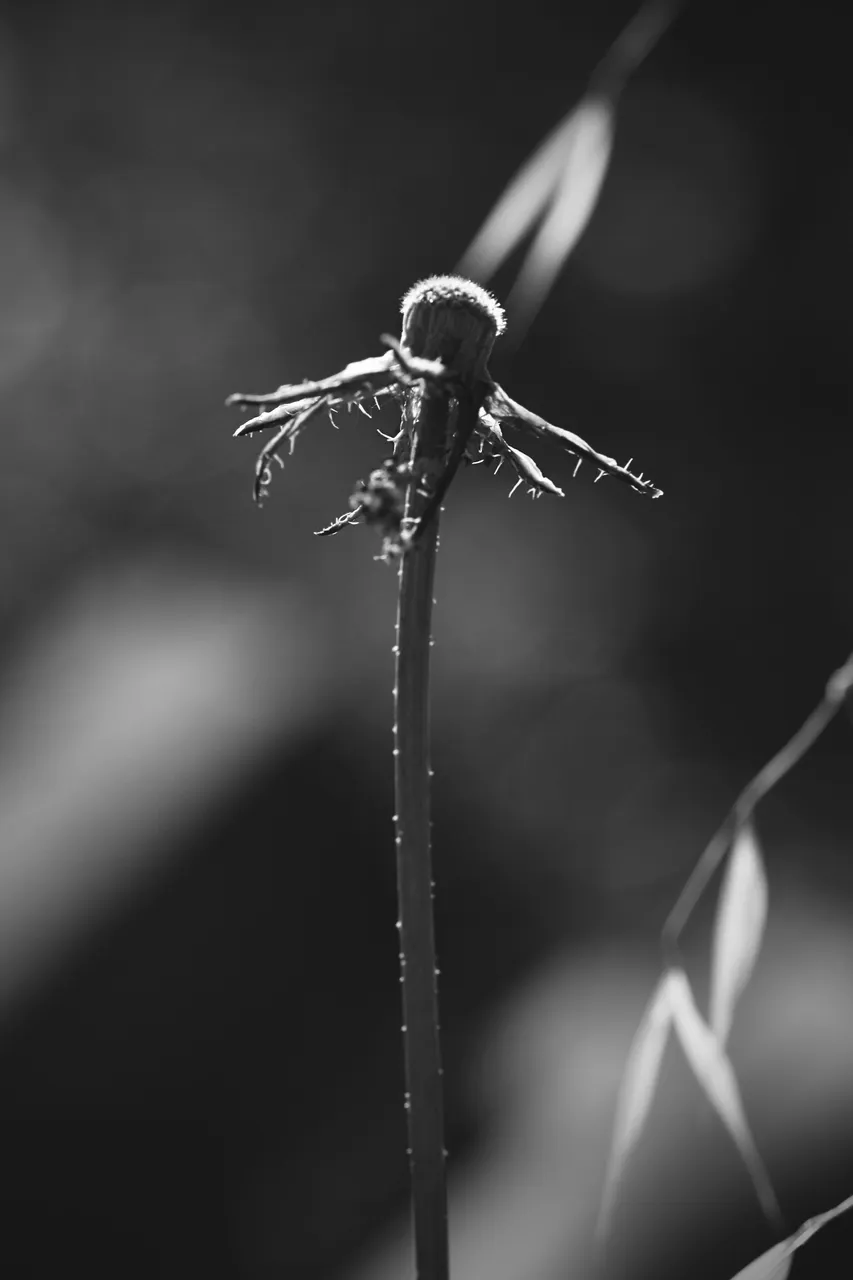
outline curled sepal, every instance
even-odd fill
[[[487,413],[481,413],[480,422],[489,431],[489,440],[493,453],[501,459],[506,458],[512,465],[518,477],[517,486],[522,483],[528,486],[536,497],[545,492],[561,497],[565,496],[563,491],[544,475],[532,458],[507,443],[504,438],[499,424]]]
[[[339,407],[355,405],[364,412],[363,399],[378,402],[380,397],[401,397],[418,384],[425,388],[439,384],[445,386],[456,376],[439,361],[416,356],[393,337],[385,336],[383,340],[391,349],[384,355],[348,364],[341,372],[321,380],[281,386],[274,392],[266,395],[233,394],[225,403],[246,406],[270,405],[240,426],[233,435],[240,436],[270,428],[279,428],[260,453],[255,468],[254,497],[258,502],[267,495],[273,459],[282,462],[278,452],[286,442],[292,452],[296,437],[312,417],[325,408],[334,424],[334,413]],[[325,532],[336,532],[341,524],[334,522]]]
[[[556,441],[569,453],[591,460],[598,468],[600,473],[610,474],[628,484],[637,491],[655,498],[662,496],[662,491],[641,475],[635,475],[626,467],[620,466],[615,459],[599,453],[575,433],[553,425],[509,397],[502,387],[495,383],[487,399],[488,413],[497,420],[537,437]]]
[[[292,454],[297,436],[311,418],[328,405],[325,396],[308,402],[308,406],[295,416],[287,419],[284,426],[267,442],[258,457],[255,470],[254,495],[256,502],[260,502],[267,494],[271,476],[271,463],[274,458],[283,467],[278,451],[286,441]]]
[[[273,426],[292,417],[296,417],[317,402],[317,397],[310,397],[280,405],[270,410],[263,410],[253,418],[248,420],[240,425],[233,434],[235,438],[253,433]],[[258,397],[256,402],[263,403],[262,398]]]
[[[289,404],[301,400],[312,401],[319,397],[329,397],[333,400],[345,400],[350,396],[376,392],[398,381],[395,353],[389,351],[385,355],[351,363],[338,373],[324,379],[280,386],[275,392],[260,396],[235,393],[227,398],[226,405],[235,405],[243,407],[265,404],[273,407]],[[245,430],[246,423],[237,434]],[[267,425],[273,420],[267,418]]]

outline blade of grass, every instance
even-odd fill
[[[542,224],[522,266],[507,306],[513,321],[514,341],[517,345],[550,290],[564,262],[582,234],[596,206],[610,160],[617,103],[625,83],[663,35],[681,7],[683,0],[647,0],[602,58],[590,78],[587,92],[522,166],[498,200],[455,270],[486,283],[539,220]]]
[[[750,819],[757,805],[800,760],[817,740],[842,707],[853,684],[853,653],[843,666],[834,672],[827,683],[823,698],[790,740],[770,759],[741,792],[731,810],[703,852],[665,922],[662,934],[662,945],[666,959],[673,965],[678,964],[678,939],[704,890],[717,868],[731,848],[740,827]]]
[[[723,1046],[730,1033],[735,1006],[751,976],[760,947],[767,916],[767,882],[760,850],[752,822],[748,821],[738,831],[728,862],[725,879],[721,890],[712,949],[711,983],[709,1007],[709,1024]]]
[[[779,1226],[783,1225],[782,1215],[768,1175],[750,1132],[733,1068],[717,1037],[698,1012],[687,977],[682,969],[671,972],[670,999],[673,1025],[697,1080],[728,1131],[750,1175],[756,1194],[768,1220]]]
[[[615,119],[614,103],[606,97],[590,95],[583,100],[564,123],[563,142],[552,202],[534,238],[515,284],[507,300],[507,310],[513,317],[513,332],[519,341],[540,308],[565,261],[586,228],[597,204],[612,154]]]
[[[617,1194],[629,1158],[641,1135],[651,1107],[672,1020],[671,998],[670,991],[672,975],[668,973],[663,975],[643,1016],[631,1046],[617,1104],[616,1117],[595,1236],[601,1241],[609,1230]]]
[[[804,1222],[798,1230],[785,1240],[775,1245],[736,1274],[733,1280],[785,1280],[791,1269],[794,1252],[801,1247],[819,1230],[833,1220],[853,1208],[853,1196],[850,1196],[831,1209]]]
[[[790,1241],[783,1241],[770,1249],[739,1272],[732,1280],[785,1280],[791,1270],[793,1259],[793,1252]]]

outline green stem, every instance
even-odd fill
[[[417,1280],[449,1280],[449,1267],[442,1080],[434,934],[431,850],[429,734],[429,664],[434,574],[440,512],[434,511],[416,544],[402,557],[399,578],[395,696],[395,774],[397,875],[407,1112],[416,1270]],[[417,477],[439,475],[450,431],[450,405],[445,394],[413,398],[410,410],[413,441],[411,459]],[[416,479],[410,484],[405,513],[410,517],[419,517],[426,503]]]

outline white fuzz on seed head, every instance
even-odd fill
[[[450,275],[436,275],[421,280],[409,289],[401,301],[401,310],[404,317],[417,304],[464,308],[491,322],[497,335],[501,334],[506,326],[504,309],[491,293],[478,284],[463,277]]]

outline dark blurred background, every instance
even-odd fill
[[[506,9],[482,3],[257,5],[29,3],[0,4],[0,646],[0,1273],[10,1277],[400,1278],[410,1275],[393,857],[390,728],[395,580],[368,529],[313,540],[385,449],[360,414],[308,432],[260,512],[250,502],[255,442],[234,441],[226,394],[328,373],[378,350],[409,284],[452,268],[512,173],[579,96],[590,71],[635,10],[626,0]],[[654,505],[543,448],[536,458],[568,496],[531,505],[480,467],[457,477],[445,514],[439,563],[434,690],[435,846],[455,1280],[552,1280],[590,1275],[589,1244],[626,1048],[656,976],[659,927],[691,867],[740,786],[800,723],[852,646],[850,369],[853,212],[848,52],[840,5],[689,5],[623,95],[613,163],[594,219],[523,344],[491,365],[514,397],[651,475],[666,495]],[[759,814],[772,894],[766,945],[731,1043],[749,1114],[792,1227],[853,1191],[852,726],[841,720]],[[674,1051],[618,1214],[613,1261],[625,1276],[728,1276],[771,1241],[736,1158]],[[803,1251],[794,1274],[827,1275],[846,1228],[840,1222]],[[698,990],[705,980],[710,906],[687,941]],[[492,284],[505,297],[518,259]]]

